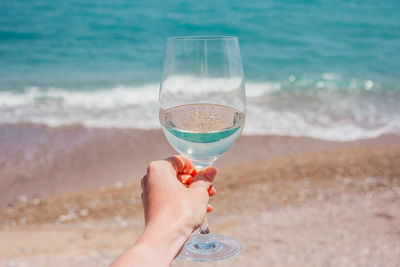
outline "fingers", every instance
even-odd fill
[[[213,187],[211,183],[213,182],[215,177],[217,173],[217,170],[213,167],[209,167],[199,172],[193,180],[188,189],[190,190],[197,191],[196,194],[198,194],[199,199],[203,199],[204,202],[205,200],[205,205],[207,202],[206,211],[207,213],[211,212],[214,208],[209,204],[208,203],[209,197],[215,194],[216,192],[215,188]]]
[[[216,176],[217,172],[216,168],[212,167],[208,167],[201,171],[193,178],[192,183],[190,186],[190,188],[203,188],[207,191],[211,188],[212,188],[211,184],[214,180],[215,176]]]
[[[184,174],[189,174],[193,176],[195,176],[197,173],[195,169],[195,167],[191,161],[185,157],[181,155],[175,155],[166,159],[165,160],[169,162],[175,170],[177,174],[183,173]]]

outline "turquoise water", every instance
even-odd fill
[[[90,126],[101,126],[151,128],[157,127],[156,99],[158,83],[160,78],[166,37],[177,35],[234,35],[239,37],[249,99],[249,133],[302,135],[341,140],[375,136],[384,132],[398,132],[400,127],[400,88],[398,80],[400,76],[400,1],[376,1],[208,1],[189,2],[185,1],[18,1],[2,0],[0,4],[0,122],[38,122],[52,125],[80,123]],[[340,134],[339,129],[348,129]]]
[[[183,131],[178,130],[173,128],[165,127],[165,129],[178,138],[187,141],[195,143],[211,143],[219,141],[228,137],[235,133],[235,132],[239,130],[240,127],[232,128],[217,132],[205,133],[198,133]]]
[[[181,105],[167,110],[160,111],[160,123],[166,131],[173,135],[175,140],[174,143],[179,141],[179,139],[187,141],[190,143],[198,143],[202,144],[213,143],[226,139],[239,131],[236,137],[240,135],[245,122],[245,115],[234,108],[220,105],[198,104]]]
[[[174,129],[161,125],[164,134],[171,146],[181,154],[197,162],[203,162],[212,163],[220,156],[230,149],[236,139],[240,136],[243,125],[242,123],[241,127],[233,128],[219,132],[209,133],[197,133],[180,131],[179,129]]]
[[[357,78],[391,83],[400,77],[400,1],[261,1],[201,1],[197,3],[182,1],[15,1],[3,0],[0,4],[0,90],[15,90],[34,85],[41,86],[54,86],[73,89],[96,88],[120,84],[134,84],[158,81],[160,76],[166,37],[176,35],[237,35],[240,40],[245,73],[248,80],[281,80],[292,74],[314,78],[323,73],[339,74],[348,79]]]

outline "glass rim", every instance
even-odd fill
[[[220,36],[217,35],[213,36],[173,36],[167,37],[167,40],[235,40],[239,39],[235,36]]]

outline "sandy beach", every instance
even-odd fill
[[[212,201],[215,210],[210,217],[211,231],[234,236],[243,244],[243,250],[240,255],[229,260],[208,264],[212,266],[338,266],[399,266],[400,260],[400,137],[387,135],[378,138],[348,142],[332,142],[300,137],[262,136],[244,136],[217,163],[219,173],[215,183],[218,192]],[[138,181],[150,160],[166,157],[174,153],[158,130],[89,129],[79,126],[52,128],[32,124],[0,125],[0,266],[106,266],[138,237],[143,228],[143,218],[140,197],[141,190]],[[191,266],[200,264],[176,260],[172,266]]]

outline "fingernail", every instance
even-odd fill
[[[211,196],[215,195],[216,191],[216,189],[211,185],[208,190],[209,196]]]
[[[191,182],[192,178],[192,176],[190,175],[184,175],[184,177],[182,183],[187,184],[189,184]]]
[[[208,213],[212,211],[213,209],[213,207],[212,206],[208,204],[207,207],[206,212]]]
[[[192,176],[188,174],[180,174],[179,176],[178,174],[178,179],[181,183],[185,184],[189,184],[191,182],[192,178]]]
[[[208,167],[210,168],[205,169],[204,175],[208,178],[210,179],[215,178],[215,177],[217,173],[217,172],[216,168],[212,167]]]

